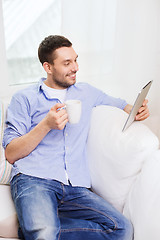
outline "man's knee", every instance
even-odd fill
[[[123,225],[123,232],[124,238],[122,239],[127,240],[132,240],[133,238],[133,225],[132,224],[128,219],[124,218]]]
[[[38,226],[40,227],[27,228],[23,229],[23,233],[24,239],[31,240],[57,240],[58,238],[59,233],[59,229],[53,226],[47,226],[47,225],[42,227]]]

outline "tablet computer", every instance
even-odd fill
[[[139,109],[142,105],[144,100],[145,100],[147,94],[152,84],[153,80],[150,81],[142,88],[137,97],[130,113],[126,121],[122,130],[123,131],[125,131],[133,122],[134,121]]]

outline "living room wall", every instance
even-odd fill
[[[79,54],[80,68],[79,76],[81,81],[87,81],[102,89],[113,96],[122,97],[132,104],[142,86],[148,81],[152,79],[155,80],[148,96],[151,113],[160,115],[160,108],[157,108],[157,104],[160,100],[159,92],[160,84],[160,0],[127,0],[115,1],[115,12],[114,9],[114,5],[110,10],[113,16],[115,14],[115,20],[114,25],[111,19],[106,19],[107,5],[110,1],[87,1],[88,4],[83,3],[86,1],[78,1],[70,0],[68,1],[62,0],[63,14],[63,20],[62,32],[73,40],[77,49]],[[107,51],[105,44],[110,36],[111,33],[113,35],[111,40],[113,41],[111,52]],[[108,53],[112,53],[110,69],[105,71],[108,63]],[[107,27],[107,20],[112,27],[112,31],[106,31]],[[101,45],[102,47],[98,49],[97,45]],[[103,6],[99,6],[100,2]]]
[[[157,106],[160,100],[159,92],[160,84],[160,18],[159,14],[160,10],[160,0],[113,0],[111,6],[109,0],[102,0],[98,1],[94,0],[61,0],[62,8],[62,20],[61,33],[71,39],[73,45],[79,56],[79,60],[80,70],[77,79],[79,81],[86,81],[103,90],[113,96],[125,98],[128,102],[132,104],[140,89],[148,80],[153,79],[154,83],[148,96],[150,109],[152,115],[160,115],[160,110]],[[1,85],[0,92],[0,96],[5,96],[25,86],[9,86],[8,81],[8,73],[7,68],[4,35],[2,7],[2,0],[0,0],[0,50],[1,54],[0,59]]]

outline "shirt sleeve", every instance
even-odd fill
[[[124,99],[118,98],[113,97],[106,94],[102,92],[101,93],[100,95],[99,95],[97,99],[96,106],[101,105],[106,105],[113,106],[119,108],[123,110],[127,104],[127,103]]]
[[[11,101],[9,105],[7,110],[6,129],[4,130],[3,141],[3,147],[6,148],[6,147],[13,139],[21,136],[29,132],[31,125],[31,121],[29,111],[29,105],[27,104],[27,100],[23,95],[17,94],[13,96]]]
[[[93,107],[95,107],[99,105],[106,105],[113,106],[119,108],[123,110],[127,104],[127,103],[124,99],[112,97],[113,96],[108,95],[105,93],[103,91],[91,86],[92,85],[88,85],[89,89],[87,91],[91,93],[91,92],[93,93],[89,95],[92,96]]]

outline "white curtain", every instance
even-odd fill
[[[7,59],[8,63],[9,81],[11,85],[28,83],[38,81],[40,77],[46,75],[42,68],[37,56],[37,50],[40,42],[47,36],[51,34],[61,34],[61,1],[57,0],[46,0],[48,1],[40,0],[22,0],[3,0],[4,31],[5,35],[5,40]]]

